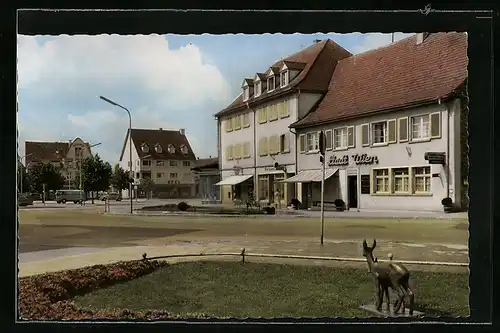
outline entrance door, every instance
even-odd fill
[[[348,176],[348,207],[351,208],[357,208],[358,202],[357,193],[358,195],[357,186],[357,176]]]

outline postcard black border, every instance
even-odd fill
[[[487,322],[492,320],[493,305],[497,306],[498,292],[493,286],[493,280],[489,279],[494,269],[498,274],[498,267],[493,260],[493,220],[498,218],[495,191],[498,187],[498,180],[494,178],[494,148],[498,146],[498,135],[493,136],[493,131],[498,121],[493,112],[492,21],[488,19],[477,19],[476,16],[499,18],[496,13],[446,12],[431,12],[427,15],[417,12],[330,12],[194,11],[122,11],[118,12],[98,11],[26,11],[19,14],[19,33],[30,34],[69,34],[82,33],[89,34],[112,33],[130,34],[135,33],[266,33],[364,32],[467,31],[469,39],[469,108],[474,111],[474,116],[469,117],[470,201],[470,284],[478,287],[471,287],[470,299],[472,320],[476,322]],[[2,88],[2,110],[0,117],[2,140],[0,151],[4,157],[1,162],[3,175],[15,174],[15,150],[17,137],[15,124],[16,96],[16,14],[15,7],[2,13],[2,41],[5,46],[10,46],[14,52],[3,51]],[[20,323],[13,325],[16,297],[11,288],[16,282],[16,260],[12,265],[5,263],[2,271],[6,281],[2,285],[4,298],[1,311],[2,325],[8,331],[51,331],[63,329],[88,330],[90,325],[76,326],[72,324],[36,324]],[[18,225],[14,222],[16,214],[15,193],[15,177],[0,177],[0,185],[3,192],[1,226],[5,239],[2,243],[6,257],[17,258],[8,254],[15,249],[15,232]],[[152,329],[229,329],[228,325],[222,323],[201,325],[176,323],[171,326],[144,324],[91,325],[93,330]],[[352,323],[334,325],[285,325],[302,330],[307,328],[360,330],[361,325]],[[421,331],[433,323],[412,325],[369,325],[368,330],[416,329]],[[235,324],[230,329],[249,330],[278,329],[277,325],[261,325]],[[447,324],[447,329],[493,329],[489,326]],[[363,7],[367,9],[380,9],[385,7],[377,4],[376,8]],[[299,10],[303,5],[288,5]],[[50,6],[44,8],[63,8],[55,5]],[[190,8],[203,8],[202,4]],[[356,4],[349,3],[352,9]],[[280,7],[273,3],[274,8]]]

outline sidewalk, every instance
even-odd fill
[[[243,248],[249,253],[295,255],[308,256],[354,258],[362,259],[361,247],[358,241],[342,241],[326,240],[322,247],[319,242],[287,241],[263,241],[247,240],[243,239],[195,242],[183,241],[170,242],[162,246],[136,246],[101,249],[74,249],[52,250],[51,258],[43,251],[20,255],[19,276],[26,276],[82,267],[99,264],[107,264],[118,261],[136,260],[141,259],[144,252],[150,257],[180,254],[211,253],[240,253]],[[447,244],[413,244],[381,241],[377,246],[376,254],[381,259],[386,258],[389,253],[394,253],[394,260],[400,260],[467,263],[468,259],[467,245]],[[265,258],[264,261],[274,261],[282,263],[299,264],[301,260],[306,264],[326,264],[320,260],[284,259],[271,259]],[[185,258],[167,259],[171,262],[214,259],[214,257],[183,257]],[[358,266],[364,262],[348,264]],[[255,258],[250,258],[249,261],[260,261]],[[59,251],[59,256],[55,252]],[[229,257],[233,260],[237,259]]]

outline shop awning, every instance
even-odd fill
[[[253,177],[253,175],[239,175],[237,176],[231,176],[215,184],[216,186],[231,185],[235,185],[243,182]]]
[[[322,170],[318,169],[319,170],[307,170],[299,172],[298,174],[282,181],[280,182],[289,183],[298,183],[317,182],[321,182],[322,174]],[[335,174],[338,170],[338,168],[334,168],[336,169],[326,169],[325,172],[325,180],[329,178]]]

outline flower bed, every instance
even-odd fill
[[[97,289],[108,287],[115,284],[135,279],[148,274],[161,267],[167,266],[167,262],[159,261],[140,260],[142,261],[120,262],[108,265],[99,265],[64,271],[20,278],[19,283],[19,314],[21,320],[71,320],[94,319],[100,318],[105,319],[121,318],[132,319],[154,319],[169,318],[168,313],[159,311],[139,312],[131,312],[126,310],[112,311],[95,311],[78,309],[71,301],[73,297],[87,293]]]

